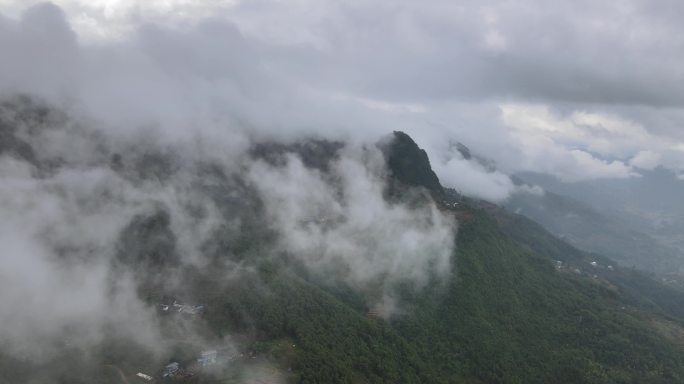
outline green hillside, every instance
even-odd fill
[[[117,262],[159,269],[179,277],[182,284],[170,293],[159,280],[140,273],[140,295],[155,307],[166,294],[206,306],[206,313],[189,320],[160,313],[159,325],[167,340],[162,352],[152,354],[136,341],[111,335],[99,347],[86,354],[65,344],[65,352],[47,365],[0,354],[0,383],[27,382],[91,383],[144,382],[133,375],[140,371],[155,374],[157,382],[222,383],[268,382],[323,383],[684,383],[684,360],[683,295],[636,272],[618,267],[611,260],[582,252],[557,239],[534,222],[491,205],[461,197],[439,185],[426,157],[409,137],[399,134],[400,147],[389,147],[391,175],[415,188],[424,188],[439,198],[439,209],[459,219],[457,242],[449,280],[434,280],[421,290],[400,282],[395,285],[400,310],[387,320],[373,315],[368,306],[370,291],[362,292],[349,285],[320,279],[286,254],[268,258],[261,252],[272,234],[253,229],[245,222],[242,237],[228,245],[219,242],[207,251],[213,255],[212,264],[174,270],[171,259],[158,261],[165,256],[176,257],[165,214],[138,217],[122,235],[122,254]],[[160,371],[170,360],[190,365],[204,344],[215,342],[230,337],[235,350],[229,363],[213,374],[200,374],[183,378],[161,378]],[[226,262],[242,263],[241,275],[226,280]],[[393,198],[401,199],[402,188],[392,188]],[[561,269],[554,265],[555,259],[562,262]]]

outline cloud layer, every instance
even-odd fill
[[[684,12],[680,4],[632,0],[611,7],[586,0],[563,5],[534,0],[521,1],[453,2],[434,0],[427,4],[378,0],[373,2],[295,1],[286,5],[273,1],[146,2],[61,0],[52,5],[26,1],[3,0],[0,4],[0,49],[7,54],[0,65],[0,84],[5,91],[37,93],[90,114],[119,130],[160,129],[167,140],[187,139],[198,134],[233,136],[238,128],[252,135],[292,137],[303,133],[368,140],[395,128],[409,132],[435,157],[447,154],[441,143],[457,139],[495,162],[502,172],[534,171],[552,174],[568,181],[639,176],[639,170],[662,166],[680,174],[684,168],[682,123],[683,119],[682,30],[676,16]],[[507,184],[499,175],[479,171],[466,189],[473,196],[492,198],[487,186]],[[446,181],[457,176],[442,174]]]

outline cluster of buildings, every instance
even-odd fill
[[[575,273],[576,274],[582,274],[582,270],[578,268],[572,268],[563,264],[563,262],[559,260],[554,260],[554,265],[556,269],[561,270],[566,269]],[[602,269],[604,268],[612,272],[615,268],[611,265],[604,266],[595,261],[592,261],[588,264],[593,268],[598,268]],[[591,277],[598,278],[595,274]]]
[[[213,365],[217,363],[217,359],[218,353],[216,350],[209,350],[201,353],[201,354],[196,360],[197,364],[202,367],[205,367]]]
[[[599,264],[595,261],[590,262],[590,264],[593,268],[603,268],[604,266]],[[612,271],[614,270],[614,267],[612,265],[608,265],[604,267],[607,268],[605,269]]]
[[[165,366],[163,370],[162,375],[163,378],[184,376],[185,374],[184,370],[181,370],[180,365],[178,362],[171,362],[171,363]]]
[[[183,367],[180,363],[175,361],[168,364],[163,368],[161,375],[162,378],[184,378],[191,377],[198,373],[200,369],[206,368],[217,364],[218,360],[218,350],[207,350],[201,352],[199,356],[196,358],[195,363],[186,368]]]
[[[159,310],[163,312],[183,314],[194,316],[203,314],[205,310],[205,306],[201,304],[196,305],[192,305],[182,304],[174,300],[172,304],[159,304]]]

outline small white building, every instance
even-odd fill
[[[165,367],[163,371],[163,377],[167,377],[175,375],[180,369],[180,366],[178,362],[172,362]]]
[[[197,363],[201,365],[202,366],[207,366],[215,364],[217,361],[217,356],[218,354],[216,350],[208,350],[202,352],[200,357],[197,358]]]

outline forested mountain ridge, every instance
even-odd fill
[[[144,303],[151,318],[139,317],[155,327],[141,329],[159,336],[151,343],[145,333],[122,333],[115,323],[104,323],[93,331],[100,337],[81,344],[78,325],[68,324],[52,345],[56,353],[40,357],[30,351],[0,347],[0,383],[93,383],[145,382],[136,373],[149,374],[156,382],[454,383],[684,383],[681,293],[599,256],[584,253],[549,234],[536,223],[492,205],[464,197],[440,185],[426,155],[408,135],[397,133],[374,148],[361,148],[355,154],[371,165],[366,168],[336,156],[349,149],[329,141],[271,144],[248,151],[253,168],[232,173],[217,163],[205,160],[189,165],[165,148],[113,149],[98,141],[96,157],[84,164],[79,157],[59,159],[40,149],[36,136],[52,113],[30,105],[13,112],[24,119],[21,128],[0,123],[1,137],[12,137],[22,148],[0,147],[0,155],[29,164],[31,181],[49,182],[48,191],[58,190],[57,180],[74,169],[94,167],[120,184],[141,185],[155,203],[142,213],[131,216],[116,235],[112,258],[107,260],[107,299],[130,291]],[[97,252],[90,243],[83,255],[66,246],[59,248],[57,263],[87,265]],[[128,328],[136,309],[111,302],[105,309]],[[206,216],[221,224],[203,232],[196,248],[190,247],[194,231]],[[198,368],[197,357],[209,350],[219,351],[219,363],[209,368]],[[371,172],[384,182],[363,184],[359,192],[342,183],[345,178],[376,180],[367,175]],[[401,232],[381,231],[395,222],[412,228],[410,240],[400,238]],[[104,203],[123,198],[108,189],[95,191]],[[355,238],[363,247],[345,242],[331,252],[324,243]],[[177,362],[184,374],[164,376],[165,366]],[[444,249],[431,245],[451,244],[445,230],[456,234],[454,247]],[[168,191],[182,187],[192,191],[188,199]],[[349,259],[338,250],[352,249],[361,256]],[[289,181],[292,177],[309,182],[301,188]],[[299,242],[310,237],[317,240],[314,248]],[[275,180],[263,187],[261,177]],[[185,260],[195,251],[199,260]],[[351,217],[349,206],[359,211]],[[85,237],[88,228],[77,228]],[[384,200],[365,205],[372,198]],[[89,213],[97,205],[86,204]]]

